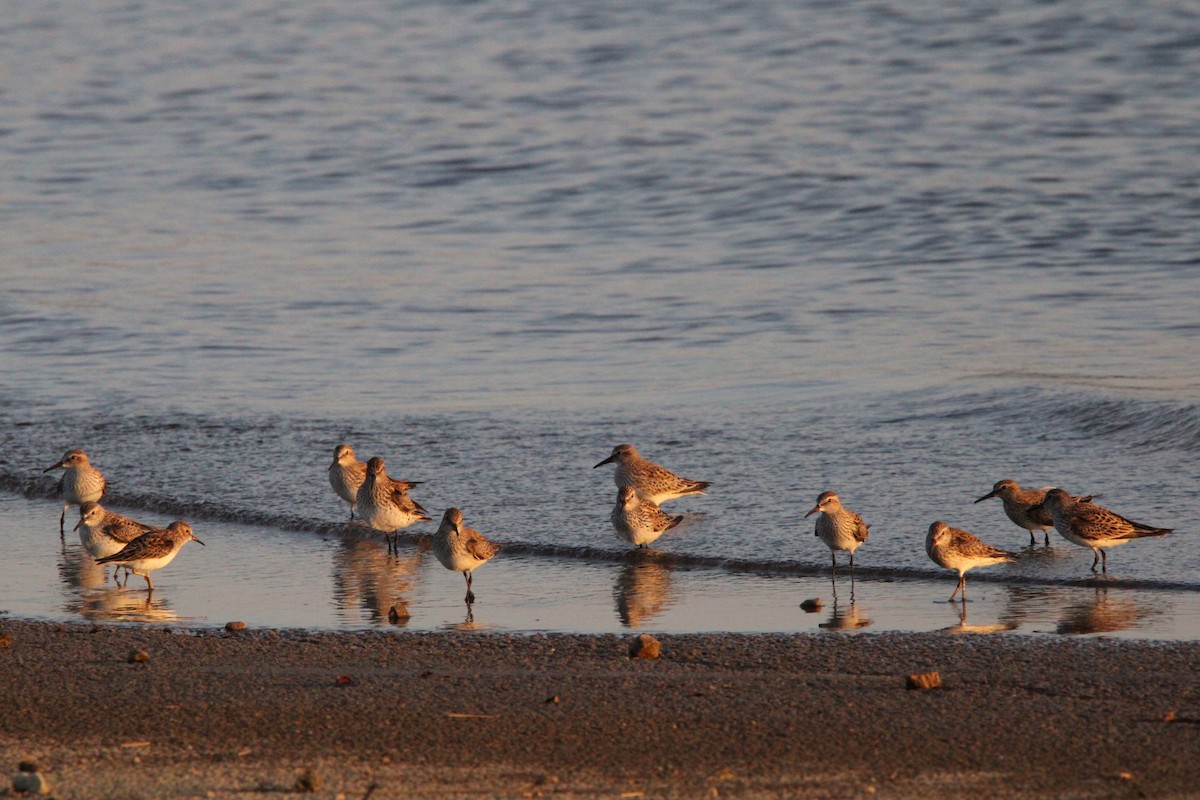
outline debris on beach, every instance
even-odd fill
[[[658,659],[661,654],[661,643],[650,634],[644,633],[633,640],[629,649],[629,658],[654,659]]]
[[[388,619],[390,623],[395,624],[406,623],[411,617],[406,604],[401,603],[390,606],[388,613]]]
[[[247,626],[244,621],[228,621],[225,626],[225,630],[229,632],[240,632],[245,630]]]
[[[145,650],[135,649],[130,650],[127,656],[127,662],[132,664],[135,663],[145,663],[150,660],[150,656]]]
[[[311,769],[305,769],[297,778],[294,787],[295,793],[315,793],[321,790],[321,781],[318,775]]]
[[[817,612],[823,608],[823,602],[820,597],[807,599],[800,604],[800,608],[806,612],[811,613]]]
[[[13,638],[10,634],[6,633],[0,633],[0,649],[4,649],[13,645]]]
[[[44,795],[50,792],[49,786],[44,777],[39,773],[37,763],[30,761],[22,761],[18,766],[18,772],[12,776],[12,794],[25,794]]]
[[[906,688],[911,690],[916,689],[933,689],[941,686],[941,679],[938,671],[930,671],[932,672],[911,674],[907,677]]]

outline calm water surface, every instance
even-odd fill
[[[334,627],[386,624],[386,608],[402,599],[420,627],[462,623],[458,580],[424,555],[407,568],[387,561],[381,543],[347,534],[323,470],[339,441],[385,457],[393,474],[427,482],[415,496],[436,514],[451,504],[507,550],[479,574],[501,629],[597,630],[626,625],[615,601],[621,581],[671,585],[670,599],[625,616],[638,625],[677,630],[806,630],[818,616],[797,611],[803,596],[831,597],[825,550],[800,516],[831,487],[873,525],[855,592],[877,629],[952,627],[957,612],[929,604],[952,586],[921,550],[927,524],[941,518],[1006,548],[1028,542],[993,502],[971,504],[1002,477],[1101,495],[1111,509],[1179,532],[1112,551],[1109,580],[1091,585],[1090,554],[1062,541],[1026,552],[1018,565],[973,573],[982,623],[1046,631],[1100,606],[1125,634],[1197,639],[1200,340],[1200,16],[1191,4],[1039,3],[727,4],[363,3],[348,7],[254,1],[216,6],[34,3],[12,8],[0,26],[0,67],[7,75],[0,112],[5,254],[0,270],[0,521],[24,568],[0,584],[0,611],[72,620],[128,599],[100,588],[72,538],[59,545],[48,465],[70,447],[84,447],[112,483],[111,504],[150,522],[187,517],[210,547],[189,549],[156,580],[169,613],[210,624],[262,610],[256,624]],[[662,558],[630,563],[606,519],[616,492],[601,459],[624,440],[685,475],[714,482],[712,495],[673,503],[688,521],[657,543]]]

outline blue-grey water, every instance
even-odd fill
[[[1103,604],[1128,610],[1099,631],[1200,639],[1200,404],[1200,12],[1191,3],[939,2],[849,4],[814,1],[786,4],[476,2],[16,4],[0,23],[0,232],[0,529],[21,570],[0,583],[0,613],[78,619],[100,586],[73,538],[59,545],[51,463],[72,447],[85,448],[113,485],[107,503],[152,523],[186,516],[209,547],[188,549],[155,580],[175,617],[219,624],[238,610],[262,624],[340,627],[374,624],[398,601],[431,627],[460,615],[462,580],[420,555],[420,569],[402,570],[378,541],[348,535],[324,471],[338,442],[386,459],[393,475],[428,482],[413,493],[436,516],[451,504],[507,550],[477,574],[477,595],[505,606],[486,623],[504,628],[803,629],[800,598],[830,594],[827,553],[801,515],[830,487],[873,525],[858,558],[857,601],[872,602],[876,628],[932,626],[954,581],[923,554],[925,529],[938,518],[1014,550],[1029,542],[993,501],[972,504],[1000,478],[1102,494],[1102,505],[1178,533],[1111,550],[1108,580],[1091,584],[1091,553],[1063,541],[1024,552],[1019,564],[970,573],[981,600],[1035,596],[1046,620]],[[709,496],[672,502],[688,520],[658,542],[650,567],[629,562],[607,519],[615,496],[609,468],[591,469],[619,442],[713,487]],[[624,589],[640,580],[672,599],[621,612]],[[376,563],[371,590],[345,588],[362,563]],[[772,611],[740,620],[730,610],[763,601]],[[506,590],[481,593],[490,573]]]

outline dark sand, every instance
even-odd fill
[[[20,759],[34,759],[59,798],[268,797],[290,794],[304,769],[314,772],[324,797],[376,798],[452,796],[643,797],[979,797],[990,796],[1157,797],[1200,795],[1200,646],[1175,644],[953,635],[664,635],[660,661],[629,660],[628,636],[272,632],[129,628],[0,621],[13,643],[0,649],[0,754],[10,772]],[[907,673],[940,670],[943,689],[907,691]],[[148,663],[127,663],[133,648],[149,653]]]

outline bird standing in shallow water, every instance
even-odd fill
[[[463,513],[457,508],[450,508],[445,513],[438,530],[433,539],[433,552],[443,566],[451,570],[463,573],[467,589],[465,601],[469,607],[476,600],[472,590],[472,574],[474,570],[485,563],[498,553],[500,549],[499,545],[487,539],[479,532],[463,525]]]
[[[1036,545],[1035,531],[1039,530],[1043,532],[1045,546],[1050,544],[1049,531],[1055,528],[1050,511],[1042,506],[1046,493],[1055,487],[1045,487],[1038,489],[1023,489],[1016,481],[1005,479],[995,483],[992,491],[973,502],[978,503],[995,496],[1001,499],[1006,516],[1019,527],[1028,531],[1030,535],[1030,545]],[[1095,496],[1074,498],[1085,502],[1092,500]]]
[[[1101,562],[1103,573],[1107,572],[1106,548],[1118,546],[1134,539],[1169,534],[1173,529],[1158,528],[1129,520],[1109,510],[1084,500],[1074,498],[1062,489],[1051,489],[1046,495],[1043,506],[1051,513],[1055,529],[1069,541],[1080,546],[1091,548],[1095,555],[1091,571],[1096,572],[1097,562]]]
[[[632,486],[641,498],[657,505],[682,496],[694,494],[702,494],[711,483],[682,478],[663,467],[647,459],[642,458],[634,446],[629,444],[615,446],[609,457],[595,465],[594,469],[609,463],[615,463],[614,481],[618,487]]]
[[[117,553],[97,560],[101,564],[112,563],[126,565],[132,573],[144,577],[146,581],[148,592],[152,593],[154,588],[149,573],[165,566],[172,561],[187,541],[195,541],[199,544],[204,545],[193,533],[191,526],[183,521],[174,521],[166,529],[149,531],[135,539]]]
[[[930,525],[926,540],[926,551],[931,560],[941,566],[958,572],[958,583],[948,601],[952,602],[961,589],[962,594],[962,602],[966,603],[965,580],[965,573],[972,568],[999,563],[1015,561],[1015,554],[987,545],[968,531],[951,527],[942,521],[936,521]]]
[[[153,528],[117,513],[106,510],[98,502],[90,501],[80,505],[80,520],[73,529],[78,532],[81,543],[93,558],[98,559],[118,553],[128,544]],[[113,576],[116,581],[118,569],[114,568]],[[126,566],[126,575],[130,572]]]
[[[357,459],[355,452],[348,443],[336,446],[333,460],[328,470],[329,481],[336,494],[350,504],[350,519],[354,520],[357,494],[365,480],[367,472],[367,464]],[[406,492],[421,483],[421,481],[406,481],[391,479],[394,485]]]
[[[618,537],[638,547],[645,547],[657,540],[665,531],[678,525],[683,519],[682,515],[672,517],[664,512],[655,504],[641,499],[632,486],[625,486],[618,489],[616,504],[611,513],[610,518]]]
[[[387,474],[383,458],[373,457],[368,462],[364,481],[357,494],[355,509],[361,521],[367,525],[384,533],[387,539],[389,552],[396,549],[396,531],[419,521],[431,521],[423,507],[407,495],[408,482],[392,480]]]
[[[848,551],[852,576],[854,568],[854,551],[868,539],[869,527],[858,514],[842,506],[839,496],[834,491],[826,491],[819,496],[815,506],[805,514],[805,519],[815,513],[821,513],[815,524],[815,536],[821,539],[831,551],[831,559],[834,573],[836,574],[836,551]]]
[[[62,459],[44,470],[45,473],[60,468],[66,470],[58,484],[58,490],[64,504],[60,518],[60,536],[64,535],[66,510],[73,506],[78,506],[89,501],[99,501],[107,491],[107,483],[101,472],[91,465],[87,455],[83,450],[75,449],[66,452]]]

